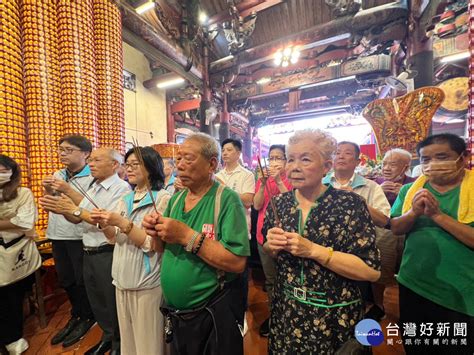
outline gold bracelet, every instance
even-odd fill
[[[132,221],[129,221],[129,222],[126,228],[122,230],[121,228],[121,232],[125,234],[126,234],[130,233],[133,228],[134,225]]]
[[[334,251],[332,247],[329,247],[327,248],[328,252],[328,256],[325,262],[324,261],[324,266],[327,266],[331,259],[333,255]]]

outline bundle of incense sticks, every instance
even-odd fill
[[[66,174],[66,177],[67,181],[71,183],[77,190],[80,193],[96,208],[99,209],[101,208],[96,204],[92,198],[82,186],[74,181],[72,178],[73,176],[69,173],[67,169],[65,170]]]
[[[143,175],[145,178],[145,184],[147,191],[151,198],[154,210],[158,215],[159,213],[156,206],[156,202],[152,193],[150,184],[148,178],[148,173],[146,169],[143,157],[137,140],[133,137],[132,136],[132,141],[134,152],[136,156],[139,161],[141,170]]]
[[[270,176],[268,168],[266,164],[265,165],[265,170],[267,174],[267,179],[263,180],[265,181],[264,187],[270,199],[270,203],[275,219],[276,225],[281,228],[281,224],[277,211],[274,201],[273,197],[269,188],[267,184],[268,180],[269,175]],[[262,174],[263,177],[264,175],[264,169],[263,169],[261,161],[260,156],[257,157],[258,160],[258,164]]]

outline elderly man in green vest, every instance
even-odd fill
[[[244,208],[238,194],[214,180],[214,174],[217,168],[220,156],[220,147],[215,139],[203,133],[198,133],[187,138],[181,146],[177,156],[177,169],[179,178],[185,188],[173,196],[163,216],[154,213],[145,217],[143,224],[148,234],[165,243],[161,274],[161,282],[165,303],[161,310],[168,319],[166,333],[168,340],[172,342],[172,353],[192,355],[211,354],[243,354],[243,319],[244,315],[243,290],[239,281],[239,274],[244,270],[247,257],[250,253],[247,222]]]

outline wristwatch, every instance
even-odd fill
[[[82,208],[79,208],[73,212],[72,215],[76,217],[80,217],[80,216],[82,212]]]

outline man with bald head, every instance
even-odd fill
[[[407,175],[406,174],[409,169],[412,157],[411,153],[403,149],[397,148],[387,151],[383,159],[382,176],[376,179],[376,181],[382,188],[391,206],[395,202],[401,187],[416,180]]]
[[[111,276],[112,258],[114,246],[108,243],[106,238],[99,226],[94,223],[90,216],[89,211],[95,207],[87,198],[83,198],[78,206],[66,195],[62,194],[61,196],[45,196],[39,200],[42,207],[52,212],[64,215],[66,219],[73,223],[83,223],[83,248],[84,252],[83,273],[87,294],[96,320],[103,331],[103,336],[101,341],[85,353],[88,354],[104,354],[111,349],[111,354],[118,354],[120,350],[120,338],[116,311],[115,290]],[[114,209],[123,194],[130,190],[130,185],[117,176],[117,170],[123,162],[122,156],[115,149],[105,148],[99,148],[91,153],[88,162],[94,180],[87,193],[99,208]]]

